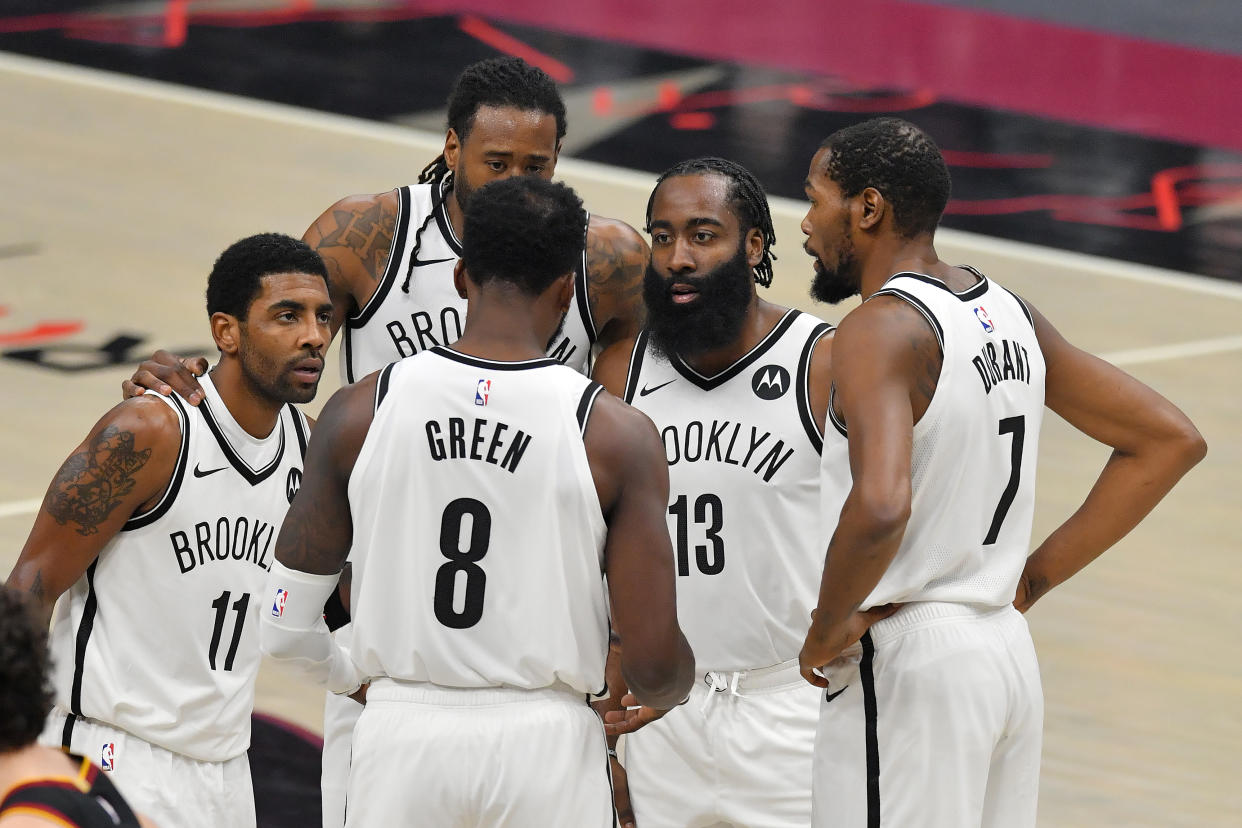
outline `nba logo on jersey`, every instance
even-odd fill
[[[103,770],[112,772],[115,768],[115,743],[104,743],[101,750],[101,756],[100,765]]]
[[[288,594],[286,590],[278,588],[274,600],[271,610],[272,617],[282,617]]]
[[[994,330],[994,326],[989,317],[986,311],[981,305],[972,309],[986,332],[991,334]]]
[[[484,379],[480,379],[477,386],[475,400],[475,404],[479,406],[487,406],[490,390],[490,380]]]

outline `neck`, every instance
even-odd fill
[[[76,765],[64,752],[33,743],[24,747],[9,751],[0,754],[0,795],[15,785],[27,780],[53,776],[68,776],[78,769]]]
[[[861,284],[861,299],[865,300],[875,293],[895,272],[912,271],[942,277],[951,268],[940,261],[934,248],[932,235],[928,233],[906,239],[893,235],[875,242],[862,275]]]
[[[769,334],[788,309],[760,299],[753,291],[740,334],[727,346],[687,357],[679,354],[684,362],[699,373],[710,377],[729,367],[751,351],[763,338]]]
[[[550,325],[541,322],[533,301],[514,296],[501,297],[485,295],[481,292],[470,295],[464,333],[451,347],[460,352],[478,357],[500,361],[519,361],[546,357],[547,343],[555,327],[555,321]]]
[[[263,395],[242,372],[239,360],[224,355],[211,373],[213,384],[234,420],[250,435],[259,439],[267,437],[276,425],[283,403],[271,399]]]

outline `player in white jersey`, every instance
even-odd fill
[[[651,421],[544,354],[545,344],[571,308],[582,205],[567,187],[527,177],[492,183],[473,197],[467,209],[465,247],[454,280],[470,301],[465,333],[452,348],[434,348],[343,389],[329,401],[310,449],[303,491],[282,528],[269,593],[280,597],[282,612],[263,617],[263,647],[273,655],[302,664],[335,692],[346,693],[369,681],[366,707],[354,733],[346,824],[506,825],[612,825],[613,814],[602,728],[586,700],[603,689],[609,606],[617,629],[636,646],[621,662],[630,686],[644,702],[664,709],[684,699],[692,680],[693,655],[677,627],[671,550],[663,519],[668,474]],[[356,618],[349,653],[330,637],[319,613],[348,554],[354,563],[350,600]]]
[[[811,162],[805,189],[812,205],[803,223],[807,251],[817,260],[812,295],[833,302],[860,293],[865,301],[842,320],[833,347],[833,392],[824,444],[822,489],[825,517],[840,516],[828,546],[817,610],[800,657],[804,678],[825,690],[815,756],[814,826],[1031,826],[1035,825],[1044,704],[1035,653],[1023,613],[1051,587],[1067,579],[1132,529],[1205,453],[1205,444],[1191,422],[1167,400],[1118,369],[1072,346],[1030,305],[971,268],[948,266],[935,255],[934,232],[949,196],[949,173],[933,140],[908,122],[884,117],[831,134]],[[1116,450],[1081,508],[1028,557],[1039,427],[1045,405],[1083,432]],[[891,602],[902,606],[863,634],[858,612]]]
[[[346,197],[328,208],[303,236],[328,264],[334,308],[333,332],[345,324],[341,353],[342,382],[353,382],[397,359],[455,340],[462,331],[466,302],[452,288],[452,271],[460,254],[464,209],[471,193],[489,181],[522,174],[551,179],[566,128],[565,106],[554,83],[543,71],[516,58],[498,58],[472,64],[460,74],[448,99],[448,128],[443,153],[425,167],[416,184],[384,193]],[[582,254],[576,258],[575,296],[563,332],[548,344],[548,355],[586,374],[592,351],[637,334],[641,322],[641,281],[649,250],[640,235],[621,221],[592,215],[586,222]],[[324,828],[341,828],[344,810],[343,781],[348,771],[348,734],[360,709],[346,698],[329,697],[325,717]],[[206,366],[192,359],[184,366],[172,355],[159,351],[123,385],[126,397],[141,393],[143,388],[180,393],[194,404],[202,395],[193,378]],[[334,619],[348,617],[338,602],[328,608]]]
[[[43,739],[99,762],[134,807],[171,826],[255,825],[247,752],[259,653],[257,623],[267,571],[274,561],[275,537],[301,480],[309,424],[290,403],[312,400],[321,374],[331,315],[324,262],[302,242],[286,236],[265,233],[234,244],[219,257],[208,280],[207,307],[220,361],[202,381],[206,399],[195,409],[176,396],[146,395],[123,402],[103,416],[55,476],[8,584],[31,592],[48,615],[56,604],[52,637],[55,705]]]
[[[631,711],[611,731],[627,733],[622,750],[630,803],[639,826],[806,826],[810,821],[812,753],[819,695],[802,681],[796,664],[822,563],[819,522],[819,460],[829,384],[831,326],[815,317],[761,300],[755,286],[770,284],[773,229],[765,194],[753,175],[738,164],[720,158],[699,158],[677,164],[661,176],[650,198],[647,219],[653,252],[643,289],[649,323],[636,341],[618,344],[600,356],[594,377],[654,420],[661,433],[670,473],[669,530],[675,541],[679,621],[696,654],[696,685],[689,704],[648,725],[649,712]],[[619,785],[618,808],[624,825],[629,809]],[[615,693],[605,710],[619,707]]]

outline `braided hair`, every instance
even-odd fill
[[[763,239],[763,256],[754,269],[754,281],[764,287],[770,286],[773,276],[772,262],[777,258],[771,249],[776,240],[768,202],[762,186],[749,170],[735,162],[717,157],[701,157],[681,162],[668,169],[660,176],[647,204],[645,232],[649,233],[655,193],[666,179],[681,176],[716,174],[726,177],[730,182],[729,197],[732,209],[744,234],[753,228],[759,229]]]
[[[481,107],[511,107],[524,111],[536,111],[552,115],[556,122],[556,138],[558,147],[566,132],[567,127],[565,105],[553,80],[543,71],[519,58],[504,57],[479,61],[467,67],[456,80],[447,101],[448,127],[456,133],[459,142],[463,145],[472,128],[476,114]],[[442,153],[422,170],[417,179],[418,184],[432,183],[432,202],[431,209],[416,233],[414,245],[402,290],[408,293],[423,233],[453,187],[452,175]]]

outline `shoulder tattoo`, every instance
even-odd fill
[[[91,440],[86,448],[67,459],[54,479],[45,503],[45,509],[60,525],[77,524],[77,532],[84,536],[97,533],[99,525],[104,522],[136,485],[134,475],[149,461],[151,449],[136,451],[134,433],[108,426]]]

